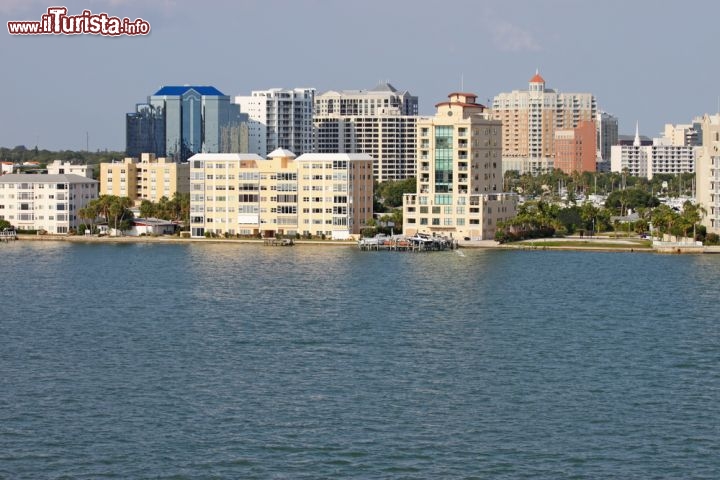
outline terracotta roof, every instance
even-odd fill
[[[442,102],[435,105],[436,108],[440,106],[447,105],[453,105],[465,107],[473,107],[485,109],[485,105],[483,105],[478,103],[474,103],[452,102]]]
[[[545,81],[542,76],[541,77],[539,73],[537,73],[530,79],[530,83],[545,83]]]

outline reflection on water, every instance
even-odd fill
[[[645,478],[649,472],[660,478],[717,478],[720,474],[717,427],[720,349],[714,283],[720,272],[720,256],[669,256],[623,253],[464,250],[462,256],[454,252],[416,253],[361,252],[351,247],[307,247],[280,248],[230,244],[72,244],[60,242],[18,242],[0,246],[0,340],[0,478],[64,477],[311,478],[499,478]]]

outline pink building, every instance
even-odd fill
[[[582,121],[578,122],[578,126],[572,129],[558,130],[555,133],[554,143],[555,151],[554,168],[561,170],[565,173],[570,174],[574,172],[592,172],[596,171],[596,128],[593,121]]]

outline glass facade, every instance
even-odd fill
[[[447,193],[452,192],[453,174],[453,126],[435,126],[435,193]]]
[[[165,151],[165,119],[162,107],[155,107],[149,104],[137,104],[135,113],[128,113],[126,116],[126,152],[128,156],[135,157],[139,157],[141,153],[153,153],[157,156],[163,156]]]
[[[239,106],[230,103],[230,97],[223,94],[213,87],[175,87],[169,86],[161,89],[149,98],[148,104],[137,105],[137,111],[126,115],[126,153],[130,156],[137,157],[142,153],[148,152],[160,157],[171,157],[177,161],[184,162],[192,155],[199,152],[218,153],[242,153],[247,146],[247,128],[242,128],[243,124],[247,125],[247,116],[240,113]]]

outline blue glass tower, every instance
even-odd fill
[[[144,152],[154,153],[158,156],[171,157],[177,161],[184,162],[192,155],[199,152],[216,153],[241,153],[231,151],[244,143],[228,134],[240,135],[243,130],[236,127],[241,123],[247,122],[247,116],[240,113],[239,106],[230,103],[230,98],[212,86],[164,86],[148,98],[148,104],[138,104],[135,112],[126,115],[126,153],[130,156],[136,156]]]

